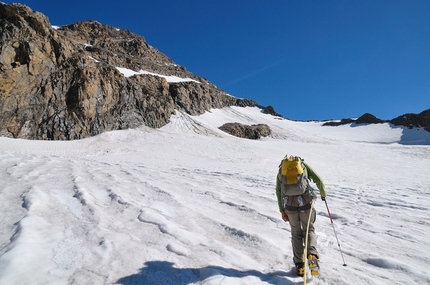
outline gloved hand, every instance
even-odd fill
[[[326,201],[326,197],[321,197],[322,201]]]
[[[283,211],[281,212],[283,221],[286,222],[289,220],[288,217],[288,215],[284,212],[286,211]]]

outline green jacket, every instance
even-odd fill
[[[307,164],[303,162],[304,166],[305,166],[303,170],[304,173],[307,178],[312,181],[316,184],[322,198],[326,196],[325,187],[323,182],[319,175]],[[276,184],[276,194],[278,202],[278,204],[280,212],[284,211],[283,199],[281,191],[281,179],[280,181],[281,173],[281,167],[280,167],[277,175]]]

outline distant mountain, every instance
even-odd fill
[[[99,134],[105,131],[124,129],[144,125],[155,128],[168,124],[171,114],[178,110],[194,115],[201,114],[213,108],[221,108],[227,106],[259,106],[255,101],[230,96],[203,78],[193,74],[148,44],[144,38],[129,31],[106,26],[94,21],[81,22],[56,28],[52,27],[46,16],[20,4],[5,4],[0,2],[0,28],[2,32],[0,40],[0,136],[30,139],[57,140],[66,140],[79,139]]]
[[[324,123],[323,126],[336,126],[354,123],[357,124],[368,124],[389,123],[396,126],[404,126],[410,128],[423,128],[430,133],[430,109],[428,109],[418,114],[411,113],[405,114],[390,120],[382,120],[378,118],[371,114],[367,113],[361,116],[357,119],[343,119],[339,121],[329,121]]]
[[[87,138],[107,131],[131,128],[143,125],[156,128],[166,125],[176,110],[192,115],[199,115],[213,108],[221,108],[229,106],[260,107],[265,113],[281,117],[271,106],[263,107],[253,100],[234,97],[219,89],[207,80],[190,72],[148,44],[143,37],[126,30],[114,28],[94,21],[79,22],[71,25],[53,28],[46,16],[21,4],[7,4],[0,2],[0,101],[0,136],[17,138],[47,140],[69,140]],[[429,115],[426,110],[424,115],[407,114],[395,119],[390,123],[411,126],[421,126],[430,131]],[[339,122],[327,122],[326,125],[335,125]]]

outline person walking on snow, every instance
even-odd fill
[[[282,218],[285,222],[289,222],[291,230],[291,240],[293,252],[293,260],[296,266],[297,275],[304,276],[304,255],[307,254],[310,268],[315,267],[316,273],[310,272],[313,274],[318,274],[318,262],[319,255],[317,249],[317,244],[314,224],[316,217],[316,213],[312,206],[314,201],[317,197],[309,183],[309,180],[313,181],[317,186],[323,201],[325,201],[326,193],[323,181],[315,171],[299,157],[290,156],[286,155],[279,167],[276,182],[276,194],[279,208]],[[308,221],[310,221],[308,232],[308,241],[307,252],[304,253],[307,225]]]

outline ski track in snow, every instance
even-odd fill
[[[289,226],[280,219],[274,190],[275,176],[279,162],[286,153],[301,155],[321,176],[326,184],[329,204],[333,219],[332,225],[322,200],[316,201],[318,248],[320,252],[321,277],[309,280],[308,284],[430,284],[428,271],[430,243],[428,239],[429,188],[430,148],[424,145],[405,145],[385,142],[396,140],[408,144],[397,131],[381,126],[369,126],[358,138],[350,129],[322,127],[316,123],[293,122],[262,114],[258,109],[233,107],[194,117],[179,113],[173,117],[170,124],[158,130],[143,128],[106,133],[96,137],[73,142],[41,142],[0,138],[0,213],[2,221],[0,228],[0,284],[277,284],[281,285],[302,284],[302,278],[296,277],[293,268]],[[234,121],[248,124],[267,123],[275,131],[271,137],[256,141],[235,138],[216,129],[224,123]],[[344,266],[332,226],[336,229],[347,267]],[[385,140],[381,143],[372,139],[372,131]],[[415,129],[407,136],[416,139]],[[421,141],[429,140],[425,135]]]

